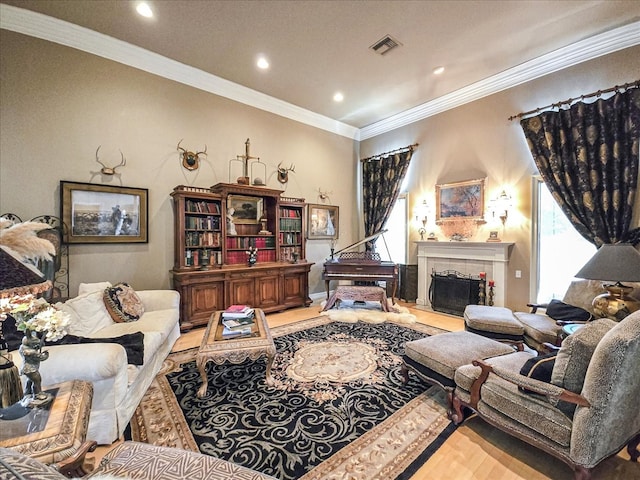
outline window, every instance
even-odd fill
[[[596,250],[595,246],[580,235],[571,224],[554,199],[545,184],[540,177],[535,177],[533,183],[535,217],[533,243],[534,261],[532,270],[535,276],[532,282],[532,298],[539,303],[545,303],[554,298],[561,299],[566,291],[576,272],[592,257]]]
[[[406,194],[400,194],[384,227],[387,231],[384,235],[380,235],[375,242],[375,246],[376,252],[380,254],[382,260],[402,264],[406,264],[407,228],[407,199]]]

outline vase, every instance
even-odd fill
[[[249,256],[247,263],[248,263],[248,266],[252,267],[256,264],[257,260],[257,258],[253,256]]]
[[[44,342],[44,333],[39,337],[37,332],[33,330],[26,330],[20,347],[19,352],[23,359],[23,365],[20,373],[27,378],[23,397],[21,401],[22,405],[26,407],[43,407],[49,404],[54,398],[51,394],[42,391],[42,379],[39,371],[40,363],[48,359],[50,352],[42,350]]]

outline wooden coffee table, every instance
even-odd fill
[[[202,385],[196,394],[200,398],[206,394],[208,383],[206,368],[207,362],[211,361],[218,365],[222,365],[226,362],[239,364],[248,359],[254,361],[266,354],[267,359],[266,372],[266,381],[268,385],[272,385],[271,368],[276,352],[275,346],[263,310],[255,308],[255,320],[252,326],[252,332],[251,336],[228,339],[222,337],[221,311],[216,312],[211,316],[200,347],[196,357],[196,363],[202,379]]]
[[[9,448],[48,464],[58,462],[74,454],[78,447],[85,441],[86,437],[93,396],[93,386],[90,382],[74,380],[42,388],[55,396],[53,401],[47,409],[32,409],[26,416],[13,420],[0,420],[0,447]]]

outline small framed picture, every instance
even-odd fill
[[[259,197],[255,197],[238,195],[229,195],[227,199],[227,213],[231,215],[235,224],[259,224],[263,213],[263,199]]]
[[[499,242],[500,240],[499,236],[498,235],[498,231],[490,231],[489,236],[489,237],[487,240],[487,242]]]
[[[334,239],[338,238],[339,230],[339,207],[335,206],[314,204],[307,204],[307,239]]]

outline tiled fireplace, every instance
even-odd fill
[[[494,305],[504,307],[507,289],[507,280],[508,262],[514,243],[502,242],[452,242],[418,241],[418,295],[416,302],[418,306],[423,306],[427,309],[431,309],[428,295],[431,279],[431,273],[449,270],[454,270],[466,275],[472,275],[476,276],[481,272],[485,272],[487,281],[494,280],[495,284],[494,293]]]

